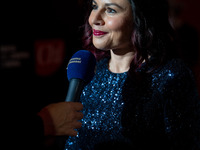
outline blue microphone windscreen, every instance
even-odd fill
[[[86,82],[90,82],[92,79],[95,73],[96,59],[95,57],[90,51],[86,50],[80,50],[76,52],[69,61],[67,68],[67,74],[68,80],[71,80],[72,78],[81,79],[85,81]]]

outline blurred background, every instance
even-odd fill
[[[49,104],[55,102],[64,101],[67,93],[68,83],[66,72],[66,66],[73,53],[81,49],[81,34],[80,27],[84,21],[85,4],[87,0],[29,0],[25,1],[20,0],[6,1],[0,1],[0,84],[1,88],[0,99],[2,103],[1,115],[5,120],[3,124],[12,128],[14,123],[19,122],[18,117],[25,116],[23,119],[27,120],[25,115],[37,113],[40,109]],[[169,12],[171,24],[176,31],[179,38],[177,39],[180,49],[180,55],[191,68],[195,76],[196,82],[200,90],[200,48],[200,15],[200,0],[169,0],[171,8]],[[15,119],[11,124],[10,121],[13,114],[18,115],[11,119]],[[7,122],[9,119],[9,125]]]
[[[75,51],[81,49],[79,28],[83,21],[83,7],[81,1],[71,0],[73,1],[59,0],[34,0],[22,1],[9,1],[1,2],[1,11],[0,44],[1,76],[1,83],[4,95],[3,99],[9,102],[8,99],[14,99],[19,102],[24,100],[24,106],[30,105],[37,111],[45,105],[53,102],[62,101],[65,99],[67,87],[66,68],[68,60]]]

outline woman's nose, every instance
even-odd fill
[[[100,11],[96,11],[92,13],[92,23],[95,25],[104,25],[105,24],[104,19],[103,13]]]

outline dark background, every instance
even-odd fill
[[[80,49],[81,49],[80,36],[80,27],[83,23],[83,18],[84,7],[79,1],[73,0],[69,1],[65,0],[17,0],[7,1],[0,1],[0,84],[1,116],[1,132],[2,142],[4,149],[13,149],[17,148],[22,149],[21,145],[30,149],[35,145],[36,145],[39,137],[35,136],[39,128],[31,121],[36,119],[32,117],[42,108],[51,103],[64,101],[67,93],[68,83],[66,71],[67,64],[73,53]],[[57,139],[52,138],[45,140],[46,149],[52,149],[59,150],[61,144],[54,141]],[[57,140],[62,142],[64,140]]]
[[[1,4],[1,11],[0,44],[1,66],[1,83],[3,91],[3,99],[11,105],[13,105],[10,100],[18,101],[19,103],[23,102],[24,107],[30,106],[37,111],[46,105],[53,102],[62,101],[65,99],[68,83],[66,73],[66,69],[67,63],[72,54],[81,48],[79,27],[83,22],[83,7],[79,2],[74,0],[70,1],[58,0],[29,0],[27,1],[6,1]]]
[[[20,122],[26,120],[30,114],[36,114],[40,109],[49,104],[55,102],[64,101],[67,93],[68,83],[66,72],[66,66],[72,54],[81,49],[81,34],[80,27],[84,21],[85,4],[86,0],[29,0],[25,1],[20,0],[6,1],[0,1],[0,85],[1,115],[3,128],[5,135],[9,135],[10,142],[21,135],[12,135],[13,130],[17,130],[16,125],[17,123],[21,126]],[[177,16],[183,23],[189,25],[189,30],[183,28],[181,32],[182,37],[184,37],[183,44],[188,42],[187,49],[183,51],[184,58],[190,57],[190,59],[186,60],[188,63],[195,62],[190,66],[196,78],[197,85],[199,85],[200,79],[200,62],[199,45],[200,41],[198,37],[200,33],[200,8],[199,10],[200,0],[171,0],[179,3],[174,3],[174,11]]]

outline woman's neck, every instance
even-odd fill
[[[134,51],[126,50],[128,51],[122,50],[124,51],[120,50],[120,51],[115,50],[111,50],[110,52],[111,54],[111,58],[109,62],[109,70],[114,73],[120,73],[127,72],[129,70],[131,62],[132,62],[135,52]]]

